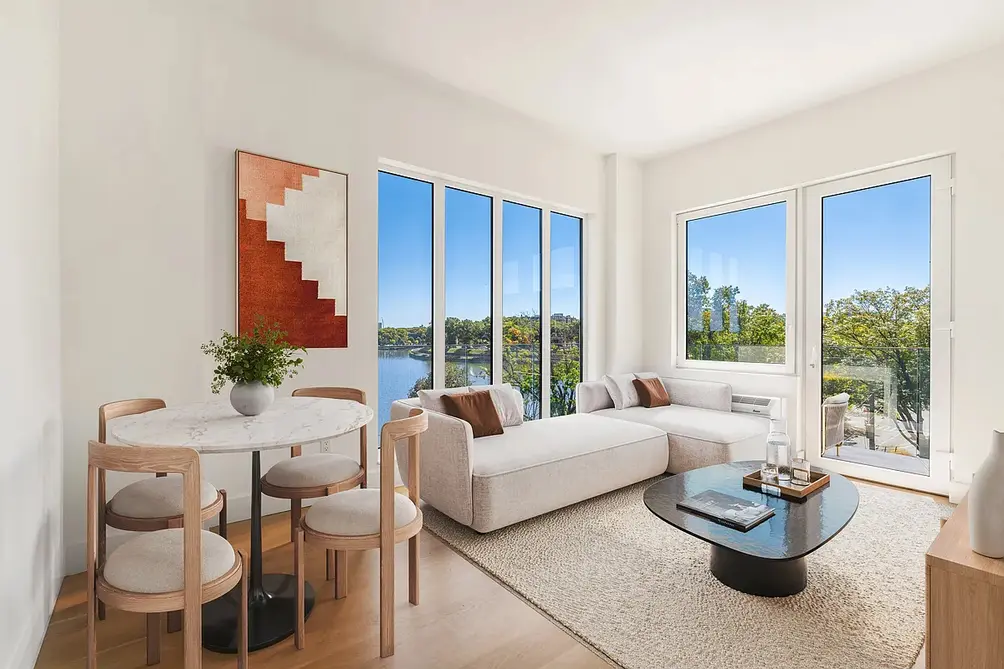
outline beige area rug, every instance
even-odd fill
[[[860,505],[855,517],[839,535],[808,557],[809,585],[805,591],[792,597],[774,599],[748,596],[720,584],[709,571],[709,546],[659,520],[644,506],[642,495],[649,481],[482,536],[425,505],[425,527],[600,653],[626,669],[831,669],[910,669],[925,640],[925,553],[950,508],[929,498],[859,483]]]

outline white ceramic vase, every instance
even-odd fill
[[[1004,558],[1004,432],[994,430],[989,454],[975,475],[969,489],[968,500],[969,507],[970,543],[973,551],[992,558]]]
[[[258,382],[240,383],[234,385],[230,393],[230,400],[234,409],[245,416],[256,416],[265,411],[274,402],[274,388]]]

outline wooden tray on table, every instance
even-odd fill
[[[810,472],[810,483],[806,485],[788,484],[783,484],[776,482],[765,483],[761,478],[761,470],[743,476],[743,488],[755,490],[772,496],[782,498],[790,501],[799,502],[803,501],[813,493],[827,486],[831,480],[829,474],[816,471]]]

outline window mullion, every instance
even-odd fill
[[[541,418],[550,418],[551,340],[551,262],[550,254],[551,210],[544,208],[541,213],[542,218],[541,233],[541,362],[541,387],[540,394]]]
[[[492,314],[492,328],[491,337],[492,365],[491,369],[492,383],[499,384],[503,382],[503,278],[502,263],[503,239],[502,234],[503,218],[502,214],[503,202],[502,197],[494,196],[492,200],[492,300],[491,304]]]
[[[435,180],[433,188],[433,336],[432,356],[433,388],[440,388],[446,385],[445,366],[446,343],[445,338],[445,184],[440,180]]]

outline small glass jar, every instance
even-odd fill
[[[766,451],[766,461],[762,475],[763,480],[770,480],[776,477],[777,483],[788,484],[791,480],[792,454],[790,440],[786,432],[786,422],[782,419],[771,419],[771,428],[767,438]]]
[[[805,457],[804,452],[800,451],[792,458],[792,468],[791,475],[793,484],[801,486],[807,486],[811,481],[811,469],[809,461]]]

